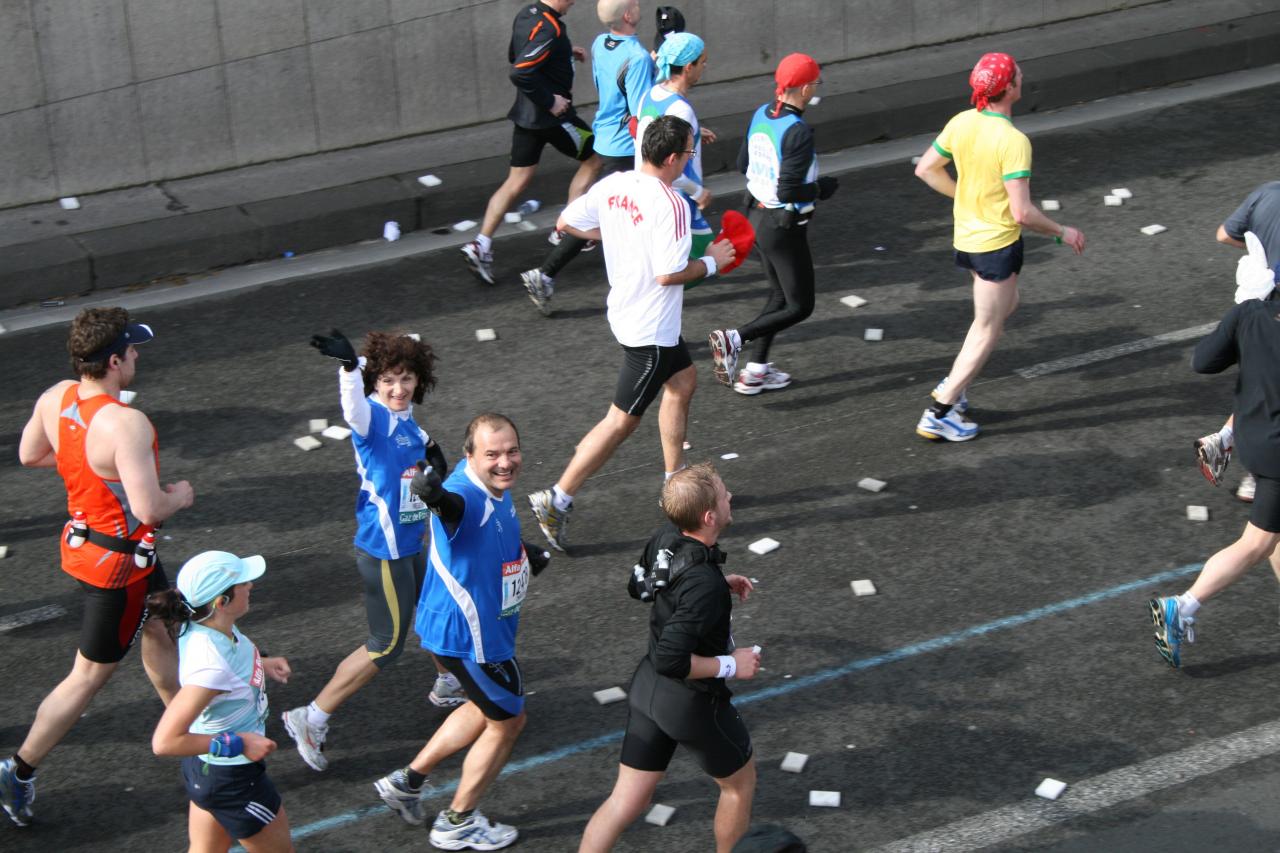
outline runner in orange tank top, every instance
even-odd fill
[[[25,467],[56,468],[66,484],[70,519],[61,531],[61,568],[76,579],[86,595],[77,654],[71,673],[42,701],[26,740],[13,756],[0,762],[0,805],[16,824],[26,827],[33,815],[35,768],[70,730],[140,635],[144,668],[166,706],[178,690],[176,649],[161,623],[147,623],[146,595],[170,586],[160,563],[137,548],[144,535],[193,502],[193,490],[186,480],[162,487],[158,475],[158,443],[154,427],[145,415],[119,401],[120,392],[133,382],[139,345],[154,336],[149,326],[132,322],[124,308],[84,309],[72,323],[68,344],[72,367],[81,380],[57,383],[42,394],[22,435],[18,456]]]

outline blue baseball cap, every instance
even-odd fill
[[[205,551],[191,558],[182,566],[177,579],[177,588],[191,608],[200,607],[212,601],[232,586],[259,578],[264,573],[266,565],[263,557],[255,555],[242,558],[225,551]]]
[[[88,362],[105,361],[112,355],[119,355],[124,353],[128,346],[144,343],[154,338],[154,332],[150,326],[143,323],[129,322],[115,339],[89,355],[85,356],[80,360]]]

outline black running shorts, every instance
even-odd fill
[[[1004,281],[1021,272],[1023,264],[1023,240],[1020,236],[1015,242],[1003,248],[988,252],[972,253],[955,250],[954,254],[956,265],[962,268],[970,270],[985,280],[995,282]]]
[[[1256,476],[1256,485],[1255,496],[1250,509],[1250,521],[1254,526],[1271,533],[1280,533],[1280,479]]]
[[[85,658],[96,663],[116,663],[123,659],[137,638],[148,616],[146,599],[149,594],[168,588],[170,584],[161,564],[158,560],[150,574],[122,588],[106,589],[78,581],[85,594],[85,600],[78,649]]]
[[[393,662],[400,656],[413,623],[415,607],[424,582],[426,564],[424,552],[394,560],[383,560],[356,548],[356,562],[363,584],[369,635],[365,645],[371,661],[380,669]]]
[[[525,703],[522,671],[516,659],[478,663],[469,659],[436,655],[436,659],[443,667],[457,678],[466,692],[468,700],[474,703],[488,720],[502,721],[514,718],[523,712]]]
[[[642,660],[633,677],[629,693],[629,715],[621,753],[621,763],[636,770],[659,772],[666,770],[678,744],[689,750],[703,770],[714,778],[726,778],[746,765],[753,753],[750,735],[729,698],[695,690],[676,680],[657,675],[647,657]]]
[[[513,131],[510,165],[514,167],[530,167],[538,164],[544,147],[549,144],[562,154],[578,161],[586,161],[594,152],[593,147],[594,137],[590,126],[575,115],[560,119],[561,123],[553,127],[538,129],[525,128],[515,125]]]
[[[228,765],[210,764],[198,756],[183,757],[181,765],[187,792],[192,803],[212,815],[234,840],[251,838],[274,820],[282,802],[279,792],[268,776],[263,762]]]
[[[692,361],[684,341],[682,337],[674,347],[651,346],[637,347],[624,347],[624,363],[620,371],[613,402],[621,411],[634,416],[641,416],[667,381],[678,372],[692,366]]]

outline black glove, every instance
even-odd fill
[[[411,480],[410,488],[411,492],[429,506],[433,506],[439,503],[445,494],[440,474],[424,460],[420,460],[416,464],[418,471]]]
[[[548,566],[551,558],[550,552],[545,550],[539,546],[533,545],[527,542],[523,542],[527,558],[529,562],[532,574],[536,577]]]
[[[426,451],[427,461],[430,465],[442,478],[448,475],[449,466],[445,457],[438,444],[433,440],[427,444]]]
[[[817,179],[818,193],[818,200],[824,200],[828,199],[835,194],[839,184],[838,179],[832,176],[821,176]]]
[[[350,341],[337,329],[332,329],[329,336],[313,335],[310,342],[312,346],[318,349],[322,354],[339,360],[346,371],[354,371],[358,365],[357,355]]]

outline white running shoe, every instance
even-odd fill
[[[735,347],[729,330],[713,330],[708,337],[713,359],[713,373],[717,381],[727,386],[732,386],[740,347]]]
[[[422,805],[421,790],[414,790],[409,785],[407,772],[401,768],[374,782],[375,790],[386,805],[401,816],[404,821],[412,825],[419,826],[425,824],[425,816]]]
[[[978,425],[966,419],[958,413],[954,409],[942,418],[935,417],[931,410],[926,409],[916,427],[917,434],[931,440],[943,439],[954,442],[968,441],[976,437],[979,431]]]
[[[289,735],[296,743],[298,752],[306,764],[316,771],[325,771],[328,766],[328,760],[323,751],[329,725],[319,726],[310,726],[307,722],[307,706],[301,706],[282,713],[282,720]]]
[[[554,290],[552,281],[544,275],[540,268],[535,268],[522,273],[520,277],[530,299],[543,316],[550,316],[552,312],[550,304]]]
[[[791,375],[775,369],[772,363],[768,363],[764,373],[754,373],[747,368],[740,371],[738,378],[733,387],[736,392],[746,395],[756,395],[765,390],[775,390],[787,387],[792,381]]]
[[[474,810],[464,823],[456,825],[450,822],[445,811],[441,811],[437,816],[430,831],[429,840],[432,845],[440,849],[449,850],[459,850],[470,849],[484,851],[498,850],[510,846],[518,839],[518,831],[514,827],[498,823],[492,823],[478,810]]]
[[[566,552],[564,532],[572,505],[562,511],[555,507],[552,489],[536,491],[528,496],[532,512],[549,544],[555,549],[562,552]]]
[[[429,701],[437,707],[446,708],[458,707],[468,701],[467,694],[455,675],[451,673],[438,673],[433,688],[429,694]]]
[[[492,270],[493,256],[492,252],[486,253],[482,251],[477,241],[473,241],[464,245],[461,250],[468,268],[479,278],[487,284],[492,285],[496,283]]]
[[[1220,485],[1224,473],[1230,461],[1232,453],[1232,448],[1223,445],[1220,433],[1212,433],[1196,440],[1195,447],[1198,467],[1204,477],[1212,484],[1216,486]]]

